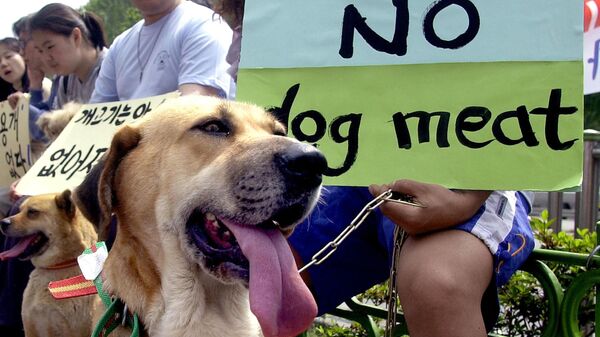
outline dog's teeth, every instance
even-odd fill
[[[226,231],[222,233],[222,237],[225,241],[229,241],[230,240],[232,235],[230,231],[226,230],[228,231]]]
[[[210,221],[212,221],[216,220],[216,216],[214,214],[210,213],[206,213],[205,216],[206,219]]]

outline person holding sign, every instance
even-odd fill
[[[215,18],[213,10],[189,1],[173,0],[147,1],[132,0],[132,4],[141,12],[143,19],[115,39],[108,54],[97,81],[91,103],[129,100],[154,96],[178,90],[183,94],[191,93],[227,97],[233,95],[232,80],[226,71],[228,65],[225,58],[231,39],[231,31],[226,24]]]
[[[408,235],[396,266],[397,270],[396,286],[411,336],[486,336],[496,322],[499,310],[496,286],[504,284],[528,256],[534,245],[533,236],[527,216],[531,208],[531,194],[512,191],[471,191],[453,190],[437,185],[407,180],[399,180],[390,185],[378,186],[374,185],[369,188],[324,186],[322,201],[305,222],[298,226],[289,240],[299,267],[310,262],[314,255],[338,236],[373,198],[388,190],[409,196],[425,208],[388,203],[371,213],[362,225],[337,247],[337,251],[322,263],[310,267],[301,275],[311,289],[319,307],[319,314],[327,313],[349,298],[388,278],[392,267],[395,227],[400,226]],[[229,55],[233,71],[239,60],[244,0],[214,0],[211,5],[232,27],[239,38],[234,40]]]
[[[36,75],[37,71],[29,66],[26,61],[31,60],[24,57],[20,54],[21,48],[18,40],[14,38],[5,38],[0,41],[0,78],[4,81],[0,81],[0,87],[6,87],[6,91],[0,94],[0,100],[8,100],[12,108],[15,109],[19,98],[31,90],[39,91],[40,97],[48,97],[50,92],[49,81],[43,78],[37,79]],[[29,132],[31,140],[33,158],[39,157],[45,148],[44,133],[34,124],[41,112],[33,107],[29,112]],[[12,202],[9,197],[9,191],[7,186],[0,188],[0,215],[6,215],[10,209]]]
[[[25,25],[28,29],[25,35],[30,35],[33,43],[41,58],[45,68],[52,73],[60,75],[60,79],[53,84],[57,85],[56,98],[51,103],[50,110],[60,109],[68,102],[88,103],[95,86],[95,82],[101,67],[106,51],[106,41],[104,29],[100,17],[90,12],[80,13],[68,6],[60,3],[53,3],[45,6],[29,18]],[[35,140],[45,140],[45,136],[35,122],[44,111],[30,104],[30,132]],[[19,197],[14,190],[15,184],[11,188],[11,199],[15,200]],[[11,96],[11,104],[15,105],[20,95]]]
[[[92,13],[80,13],[68,6],[58,3],[53,3],[44,7],[30,18],[29,27],[34,45],[38,51],[46,68],[51,72],[62,76],[58,82],[57,96],[50,107],[53,110],[62,108],[66,103],[73,101],[87,103],[94,89],[96,78],[100,70],[105,53],[106,42],[103,28],[100,19]],[[20,313],[22,292],[26,284],[27,277],[31,269],[31,264],[19,261],[1,262],[0,265],[0,321],[0,332],[4,337],[4,332],[10,336],[14,329],[22,324],[19,316],[13,313]],[[17,242],[0,235],[0,245],[5,249],[13,247]],[[13,206],[13,212],[26,197],[21,197]],[[30,104],[30,111],[42,112]],[[13,199],[20,197],[11,189]],[[29,124],[35,126],[34,122]]]

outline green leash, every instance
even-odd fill
[[[128,314],[124,303],[120,300],[116,298],[108,307],[96,326],[92,334],[92,337],[106,337],[120,325],[126,325],[124,323],[132,327],[131,337],[139,337],[139,320],[137,314]],[[125,320],[120,316],[124,315]]]
[[[103,289],[103,284],[101,275],[99,274],[94,280],[93,282],[96,287],[97,292],[103,303],[106,309],[106,310],[93,330],[92,337],[106,337],[120,325],[125,326],[129,326],[133,329],[130,337],[139,337],[139,320],[137,314],[129,314],[129,312],[126,305],[118,298],[113,300]],[[104,242],[99,242],[92,248],[84,250],[83,254],[93,254],[97,248],[104,246]]]

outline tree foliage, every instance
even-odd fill
[[[132,6],[130,0],[91,0],[82,8],[87,11],[92,12],[100,16],[103,20],[106,33],[109,45],[113,41],[115,37],[130,27],[142,18],[137,9]]]
[[[591,129],[600,130],[600,93],[596,93],[594,94],[584,96],[585,112],[584,117],[584,127],[587,129]]]

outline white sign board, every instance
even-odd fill
[[[78,186],[84,179],[86,175],[107,150],[115,132],[123,125],[132,123],[142,118],[169,98],[177,97],[179,93],[170,93],[164,95],[128,101],[83,105],[80,110],[72,119],[59,136],[44,153],[17,185],[16,191],[22,195],[34,195],[58,192]]]
[[[29,102],[28,97],[23,97],[18,103],[16,109],[12,109],[7,101],[0,102],[0,177],[0,186],[7,187],[14,181],[24,176],[30,168],[32,164],[29,130]]]

